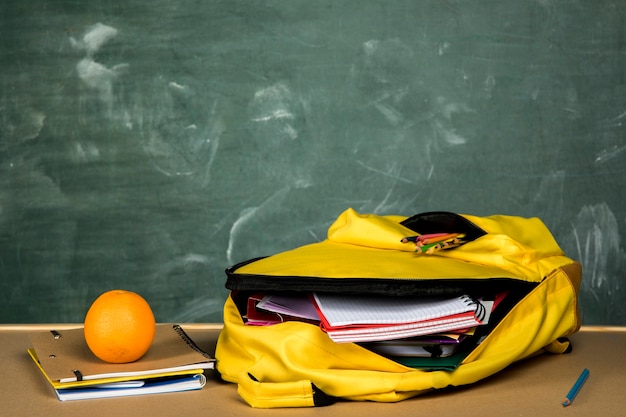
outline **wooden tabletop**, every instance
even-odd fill
[[[623,416],[626,406],[624,349],[626,345],[626,328],[608,327],[586,327],[571,337],[573,353],[562,355],[542,355],[513,365],[498,374],[470,386],[443,390],[398,403],[391,404],[344,402],[321,408],[260,410],[251,408],[238,397],[235,385],[221,382],[216,371],[209,371],[207,385],[200,391],[106,399],[60,402],[26,353],[29,343],[28,333],[36,329],[68,328],[73,325],[0,326],[0,398],[4,415],[11,416],[82,417],[104,415],[119,416],[269,416],[276,417],[281,415],[322,417],[331,415],[368,417],[419,416],[533,416]],[[213,352],[220,329],[219,325],[192,324],[183,326],[196,343],[209,352]],[[584,368],[590,369],[590,376],[570,407],[562,407],[562,401]]]

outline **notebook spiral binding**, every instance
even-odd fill
[[[468,295],[463,295],[461,298],[467,306],[475,306],[475,315],[478,320],[482,322],[485,318],[487,313],[485,306],[478,300]]]
[[[204,351],[191,339],[180,325],[174,323],[173,328],[178,334],[185,342],[191,348],[205,357],[209,359],[212,359],[211,355],[210,355]]]

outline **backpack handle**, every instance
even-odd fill
[[[248,404],[254,408],[272,408],[324,406],[333,404],[336,400],[335,398],[327,395],[316,387],[310,380],[304,380],[288,382],[260,382],[250,373],[246,372],[238,378],[238,393]]]

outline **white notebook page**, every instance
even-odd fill
[[[477,310],[476,305],[468,296],[461,296],[448,299],[420,298],[348,295],[334,294],[319,294],[314,294],[317,305],[329,324],[335,326],[378,324],[391,324],[408,323],[433,319]]]

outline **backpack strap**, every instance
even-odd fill
[[[297,407],[310,407],[332,405],[336,400],[334,397],[326,395],[323,391],[319,390],[310,380],[304,380],[289,382],[260,382],[250,373],[247,372],[238,378],[238,394],[251,406],[255,408],[274,408]]]
[[[570,353],[572,350],[572,345],[570,341],[567,337],[561,337],[559,338],[543,348],[544,351],[550,353],[559,354]]]

